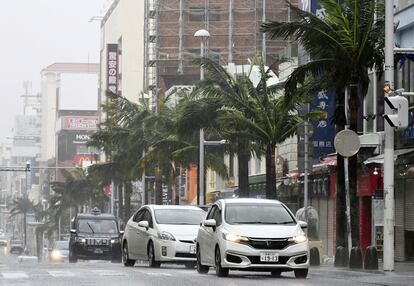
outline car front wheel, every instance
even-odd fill
[[[207,274],[209,270],[209,267],[202,264],[201,262],[201,258],[200,249],[198,245],[197,247],[196,253],[197,261],[197,265],[196,263],[197,271],[198,273],[203,274]]]
[[[295,269],[294,271],[296,279],[297,278],[306,278],[308,274],[308,269]]]
[[[227,268],[223,268],[221,265],[221,255],[219,247],[217,245],[215,253],[215,263],[216,275],[219,277],[227,277],[229,273],[229,269]]]
[[[128,248],[128,247],[126,240],[123,246],[122,255],[122,259],[124,266],[130,267],[134,266],[135,262],[135,260],[129,259]]]
[[[160,266],[160,262],[156,261],[155,257],[155,253],[153,244],[154,243],[150,242],[148,248],[148,253],[149,267],[154,268],[159,268]]]

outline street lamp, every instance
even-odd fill
[[[198,197],[197,204],[205,204],[204,187],[204,130],[200,128],[199,141],[199,167],[198,165],[199,172]],[[204,58],[205,50],[206,43],[210,35],[208,31],[204,29],[201,29],[195,32],[194,37],[201,39],[200,54],[200,58]],[[202,66],[200,66],[200,81],[204,80],[204,71]]]

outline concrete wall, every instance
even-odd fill
[[[121,1],[116,1],[106,15],[102,23],[101,30],[101,72],[100,76],[101,98],[104,99],[106,90],[106,65],[107,61],[106,56],[107,53],[106,44],[116,44],[122,38],[122,55],[120,56],[119,73],[122,74],[121,84],[118,89],[122,90],[122,95],[131,101],[137,102],[144,87],[143,81],[144,75],[144,0],[123,0]]]

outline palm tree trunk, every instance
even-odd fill
[[[162,205],[162,191],[163,193],[162,186],[162,178],[160,172],[159,167],[157,167],[155,173],[155,187],[154,185],[155,191],[155,204]]]
[[[124,184],[120,183],[118,185],[118,219],[124,219],[124,215],[123,194],[123,185]]]
[[[276,189],[276,178],[275,157],[275,148],[272,144],[268,144],[267,148],[266,149],[266,198],[269,199],[275,199],[277,198]]]
[[[345,188],[344,165],[344,158],[337,153],[337,171],[336,194],[336,198],[335,203],[336,207],[335,211],[336,215],[336,226],[335,230],[336,240],[336,247],[341,246],[345,248],[347,244],[346,233],[347,235],[346,227],[341,227],[347,224],[345,211],[346,212]],[[336,90],[337,98],[337,108],[335,116],[336,124],[336,134],[344,129],[346,121],[345,119],[344,104],[344,94],[343,90]]]
[[[246,149],[245,146],[242,146],[239,151],[238,154],[238,172],[239,182],[238,186],[239,190],[239,197],[244,198],[248,198],[249,196],[249,179],[248,181],[249,173],[248,167],[250,156],[250,155]]]
[[[131,201],[132,189],[132,185],[131,181],[127,181],[125,184],[125,199],[124,218],[124,222],[128,221],[131,215]]]

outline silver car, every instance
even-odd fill
[[[227,276],[230,270],[269,271],[274,276],[279,276],[284,271],[294,271],[296,278],[307,278],[309,263],[309,246],[307,237],[302,229],[307,226],[305,222],[297,221],[291,211],[282,203],[275,200],[253,199],[225,199],[218,201],[213,205],[199,230],[197,238],[197,269],[199,273],[207,273],[210,267],[215,267],[217,276]]]
[[[136,260],[149,260],[149,267],[159,267],[161,263],[179,263],[184,264],[189,268],[194,268],[196,265],[196,252],[195,241],[200,224],[206,215],[206,212],[195,206],[148,205],[142,207],[131,217],[127,223],[123,237],[122,244],[122,252],[123,262],[125,266],[133,266]]]

